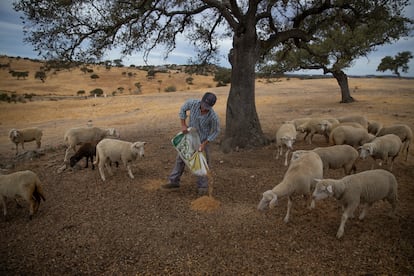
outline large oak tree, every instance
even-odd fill
[[[311,43],[317,39],[318,25],[336,22],[338,12],[346,13],[353,24],[361,24],[365,14],[369,14],[371,8],[382,6],[389,8],[399,8],[406,5],[405,1],[385,0],[362,1],[358,0],[215,0],[55,0],[18,0],[15,5],[15,10],[23,12],[26,34],[26,40],[34,45],[35,50],[48,59],[59,59],[76,60],[101,59],[104,52],[115,47],[120,47],[125,55],[140,51],[144,51],[144,59],[158,45],[165,46],[166,55],[175,49],[177,38],[184,36],[198,49],[198,60],[206,62],[210,62],[218,50],[221,39],[232,39],[232,50],[227,54],[232,68],[231,87],[227,101],[225,135],[222,148],[226,150],[236,147],[256,146],[266,144],[267,140],[262,131],[255,105],[255,71],[258,61],[273,48],[293,40],[297,43]],[[393,3],[394,7],[386,4]]]

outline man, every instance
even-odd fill
[[[218,116],[212,108],[216,102],[217,99],[214,93],[206,92],[203,96],[201,100],[191,99],[185,102],[180,109],[179,116],[181,123],[181,129],[183,133],[188,133],[187,129],[190,127],[197,129],[200,139],[201,144],[198,150],[205,152],[207,163],[209,163],[210,156],[209,143],[213,141],[218,136],[220,129]],[[185,168],[185,164],[179,155],[177,155],[175,165],[171,173],[168,178],[170,182],[160,187],[165,190],[174,190],[180,188],[180,180]],[[207,176],[199,176],[197,180],[198,194],[201,195],[206,195],[208,191],[208,180]],[[188,126],[186,120],[188,116],[187,111],[191,112],[190,113]]]

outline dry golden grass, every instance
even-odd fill
[[[93,73],[98,75],[100,79],[92,80],[89,73],[84,73],[78,68],[74,68],[70,70],[62,70],[53,74],[48,74],[45,84],[38,80],[34,79],[35,73],[40,70],[42,63],[36,62],[29,60],[4,57],[0,57],[0,64],[5,64],[10,63],[10,70],[19,71],[29,71],[29,78],[18,80],[9,73],[9,69],[0,70],[0,75],[1,85],[0,90],[10,92],[14,92],[18,94],[31,93],[38,95],[47,95],[76,96],[79,90],[84,90],[88,96],[89,92],[96,88],[101,88],[109,96],[120,87],[124,88],[123,95],[133,94],[136,89],[135,83],[140,82],[142,93],[146,94],[164,92],[166,87],[175,86],[177,91],[194,90],[215,86],[212,76],[192,75],[194,80],[192,85],[187,84],[185,80],[191,75],[179,71],[172,71],[168,73],[157,73],[154,79],[147,79],[147,72],[133,67],[124,67],[120,68],[114,67],[107,71],[104,66],[88,66],[88,68],[93,69]],[[132,77],[127,76],[129,72],[136,75]],[[126,75],[121,74],[125,71]]]

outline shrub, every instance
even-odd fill
[[[85,90],[79,90],[78,92],[77,90],[77,95],[80,96],[85,94]]]
[[[93,96],[98,96],[98,97],[103,95],[103,90],[100,88],[95,88],[94,90],[90,91],[90,95]]]
[[[175,92],[176,91],[176,87],[172,85],[173,86],[170,86],[166,87],[164,91],[167,92]]]
[[[37,79],[42,80],[40,81],[45,82],[46,77],[46,73],[43,71],[37,71],[35,74],[34,78]]]
[[[193,83],[193,79],[194,81],[193,77],[187,77],[185,81],[186,81],[187,84],[192,85]]]
[[[231,82],[231,69],[223,68],[221,68],[217,70],[214,77],[214,81],[218,82],[218,85],[216,86],[224,86],[229,83]]]
[[[99,78],[100,77],[96,74],[93,74],[89,77],[94,80],[95,80]]]

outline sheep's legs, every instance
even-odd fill
[[[351,204],[349,205],[348,205],[343,214],[341,219],[341,223],[337,232],[337,234],[336,236],[338,239],[342,237],[344,233],[344,230],[345,224],[348,218],[349,217],[353,215],[354,211],[358,205],[359,204]]]
[[[68,159],[69,161],[68,157],[71,149],[75,152],[77,151],[73,148],[69,146],[66,150],[65,153],[64,162],[65,164],[69,162]]]
[[[105,167],[107,170],[109,175],[112,176],[113,174],[110,164],[111,161],[107,161],[109,162],[105,162]]]
[[[102,180],[105,181],[106,179],[105,180],[104,169],[104,164],[100,163],[98,165],[99,172]]]
[[[131,179],[134,179],[134,175],[133,175],[129,164],[126,165],[128,172],[128,174]]]
[[[363,207],[363,209],[359,217],[359,220],[363,220],[365,218],[368,208],[372,205],[370,204],[364,204]]]
[[[290,215],[290,213],[292,205],[292,201],[290,195],[288,198],[287,211],[286,215],[284,219],[284,222],[287,223],[288,223]]]
[[[30,208],[29,219],[31,220],[35,212],[36,208],[36,201],[31,198],[30,197],[29,203],[30,201]]]
[[[289,151],[290,153],[290,149],[287,149],[285,156],[285,161],[284,165],[287,166],[288,164],[288,160],[287,162]]]

